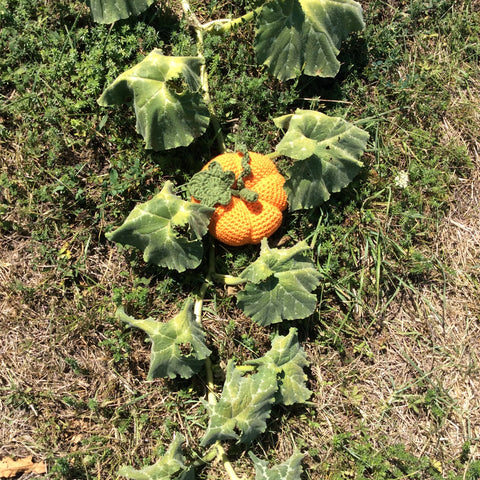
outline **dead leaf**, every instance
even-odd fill
[[[227,286],[227,295],[232,296],[236,294],[238,290],[238,287],[232,286]]]
[[[14,460],[9,457],[5,457],[0,460],[0,478],[10,478],[14,477],[20,473],[30,473],[41,474],[46,473],[46,464],[43,462],[33,462],[32,456],[17,460]]]

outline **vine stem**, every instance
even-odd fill
[[[263,7],[262,5],[254,10],[248,12],[242,16],[232,20],[228,19],[224,19],[214,20],[203,25],[203,28],[207,31],[213,31],[218,34],[225,34],[229,32],[233,29],[244,24],[253,20],[257,14],[259,14]]]
[[[223,275],[215,273],[215,248],[213,242],[210,242],[208,260],[208,268],[206,277],[196,297],[194,308],[195,321],[201,325],[204,298],[208,288],[214,279],[221,279],[226,284],[233,284],[225,282],[232,281],[240,282],[242,279],[228,275]],[[242,480],[236,473],[220,441],[217,441],[214,445],[216,452],[216,458],[220,460],[229,476],[230,480]],[[214,383],[212,363],[209,357],[205,361],[205,365],[207,381],[207,397],[209,405],[213,406],[216,405],[217,401],[214,391]]]
[[[197,56],[203,60],[200,69],[200,75],[203,94],[203,98],[210,114],[210,119],[215,133],[215,137],[220,153],[224,153],[226,151],[226,147],[220,123],[215,113],[211,99],[209,88],[208,77],[206,66],[206,62],[204,54],[204,37],[205,27],[201,23],[193,11],[192,11],[188,0],[181,0],[182,8],[190,24],[194,28],[196,35]]]

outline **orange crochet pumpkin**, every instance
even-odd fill
[[[232,189],[237,188],[237,183],[243,183],[242,187],[251,193],[258,194],[256,201],[247,201],[242,195],[238,196],[233,195],[227,205],[215,204],[215,210],[210,220],[209,231],[215,238],[231,246],[240,246],[248,244],[257,244],[261,242],[262,238],[271,236],[281,225],[283,216],[282,212],[287,208],[287,195],[283,188],[285,178],[278,171],[272,160],[261,154],[253,152],[248,152],[249,173],[243,176],[244,167],[242,163],[244,153],[224,153],[213,159],[204,166],[202,171],[209,169],[213,161],[222,167],[223,171],[230,171],[234,173],[235,177]],[[196,198],[192,197],[192,202],[201,203]]]

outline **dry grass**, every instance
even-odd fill
[[[460,458],[465,444],[471,443],[470,460],[480,460],[480,343],[480,208],[480,117],[480,88],[475,88],[454,99],[445,114],[443,124],[446,143],[456,142],[468,149],[473,167],[467,178],[460,178],[452,195],[448,213],[438,226],[437,235],[424,254],[437,265],[430,275],[414,286],[405,283],[385,310],[381,307],[381,327],[377,333],[364,338],[363,355],[350,356],[347,361],[339,352],[311,348],[309,352],[313,362],[316,409],[319,413],[319,424],[315,430],[304,432],[304,437],[311,449],[317,447],[319,437],[327,446],[335,433],[347,431],[355,435],[366,430],[379,451],[384,445],[404,444],[416,457],[425,456],[441,464],[445,474],[449,472],[454,461]],[[326,458],[335,456],[331,450],[324,453]],[[458,472],[462,478],[468,468],[468,462],[463,472]]]

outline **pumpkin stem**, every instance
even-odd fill
[[[242,188],[241,190],[233,190],[232,188],[232,194],[241,198],[245,201],[250,203],[255,202],[258,200],[258,193],[250,189],[246,188]]]
[[[242,152],[241,150],[240,154],[243,155],[242,158],[241,162],[242,170],[237,180],[237,190],[241,190],[245,188],[244,179],[246,177],[252,173],[252,169],[251,169],[249,152],[248,151]]]

